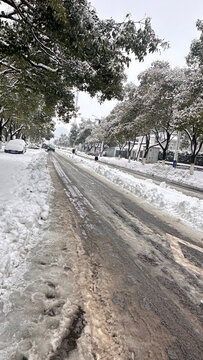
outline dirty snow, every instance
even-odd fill
[[[168,165],[163,166],[162,164],[151,164],[143,165],[136,162],[136,164],[128,163],[128,161],[124,159],[100,158],[98,162],[91,161],[86,158],[74,155],[74,162],[78,163],[84,167],[89,169],[104,177],[115,184],[140,198],[161,210],[185,222],[189,225],[199,229],[199,230],[203,230],[203,221],[201,215],[203,212],[203,200],[196,197],[189,196],[184,194],[180,191],[178,191],[168,185],[163,181],[159,186],[150,179],[142,179],[136,178],[132,175],[124,173],[122,170],[114,169],[103,163],[106,161],[117,165],[119,162],[126,167],[146,168],[145,173],[153,173],[164,178],[170,179],[170,175],[177,182],[200,187],[203,183],[203,173],[196,171],[193,180],[191,175],[189,175],[189,170],[175,169],[172,168]],[[73,159],[73,156],[70,151],[58,150],[60,152]]]
[[[48,216],[49,210],[49,204],[48,200],[50,192],[51,179],[46,164],[46,153],[43,151],[38,151],[28,150],[24,155],[9,154],[0,149],[0,250],[1,254],[0,263],[0,302],[4,304],[4,314],[9,310],[9,302],[5,300],[8,299],[10,289],[18,288],[21,282],[22,274],[26,269],[26,257],[30,249],[35,246],[40,239],[39,230]]]

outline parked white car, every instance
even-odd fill
[[[21,154],[25,153],[26,149],[26,144],[24,140],[20,139],[16,139],[14,140],[10,140],[5,146],[4,152],[9,153],[17,154]]]

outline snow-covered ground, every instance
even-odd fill
[[[100,175],[122,188],[135,195],[159,209],[175,217],[200,230],[203,230],[203,222],[201,214],[203,213],[203,200],[196,197],[188,196],[179,191],[176,190],[165,183],[164,179],[172,179],[177,182],[189,185],[201,187],[203,188],[203,173],[198,171],[192,176],[189,174],[189,170],[175,169],[168,165],[158,164],[149,164],[143,165],[137,162],[128,163],[128,161],[124,159],[106,158],[99,158],[99,162],[90,161],[87,156],[86,158],[74,155],[74,162],[79,164],[86,168],[90,169]],[[114,168],[110,168],[105,162],[111,163],[140,171],[140,172],[157,175],[163,178],[163,181],[159,186],[150,179],[143,180],[135,177],[120,170]],[[73,159],[73,156],[69,150],[56,150],[59,152]]]
[[[43,231],[48,225],[47,219],[49,214],[49,210],[50,198],[52,190],[52,184],[47,165],[47,153],[43,150],[34,150],[28,149],[26,153],[22,155],[8,154],[0,150],[0,250],[1,254],[0,261],[0,318],[4,317],[12,311],[12,293],[20,293],[26,286],[26,277],[23,276],[29,268],[29,254],[42,240]],[[141,167],[146,172],[150,172],[167,178],[169,173],[177,181],[200,187],[202,183],[202,173],[197,171],[193,177],[188,174],[188,170],[171,169],[168,165],[163,167],[159,164],[142,166],[141,164],[131,162],[130,164],[125,160],[118,160],[110,158],[100,158],[98,162],[92,161],[90,159],[74,155],[69,151],[56,150],[67,156],[76,164],[98,174],[123,189],[137,196],[147,202],[153,205],[198,229],[203,229],[201,213],[203,212],[203,201],[197,197],[186,196],[181,191],[177,191],[169,186],[164,181],[159,185],[155,184],[152,180],[146,179],[147,180],[137,178],[120,170],[108,166],[105,162],[115,163],[125,167]],[[0,337],[5,335],[6,320],[1,322],[0,333]],[[0,341],[0,351],[4,351],[4,344]]]
[[[203,172],[197,171],[194,172],[194,175],[191,176],[189,172],[189,165],[188,169],[174,168],[170,165],[166,164],[164,165],[160,162],[152,164],[146,164],[144,165],[140,162],[131,160],[130,162],[126,159],[121,159],[110,157],[99,157],[99,161],[103,163],[107,163],[113,164],[117,166],[126,168],[127,169],[131,169],[143,174],[147,174],[153,176],[159,176],[165,180],[174,181],[174,182],[199,188],[203,190]],[[78,155],[82,155],[84,157],[94,159],[94,156],[88,155],[83,152],[77,152]],[[67,150],[66,153],[71,152],[71,150]]]
[[[47,153],[42,150],[33,150],[29,149],[24,155],[7,154],[0,150],[0,250],[1,254],[0,263],[0,299],[4,304],[4,312],[8,312],[9,304],[6,300],[9,296],[9,290],[20,286],[22,277],[22,273],[26,271],[26,257],[30,249],[36,245],[41,239],[41,234],[40,230],[48,216],[49,208],[49,199],[51,188],[51,181],[47,166]],[[171,177],[177,181],[200,187],[203,182],[202,173],[196,171],[194,176],[190,176],[188,170],[184,170],[174,169],[166,165],[164,167],[160,164],[144,166],[138,163],[129,163],[125,160],[118,160],[110,158],[100,158],[97,163],[86,158],[75,155],[73,157],[70,151],[66,151],[56,150],[71,158],[74,162],[83,167],[91,170],[104,177],[115,184],[149,203],[200,230],[203,229],[201,213],[203,213],[203,200],[196,197],[186,196],[183,193],[172,188],[163,181],[160,185],[155,184],[152,180],[147,179],[145,180],[137,178],[120,170],[109,167],[105,162],[115,163],[127,167],[141,169],[148,173],[153,173],[167,178]]]
[[[51,186],[51,179],[46,164],[46,153],[41,150],[28,150],[25,154],[19,155],[5,153],[0,149],[0,251],[1,255],[0,260],[0,302],[4,304],[4,314],[9,310],[9,302],[5,300],[8,299],[10,291],[20,287],[22,277],[22,273],[26,271],[26,257],[30,249],[41,239],[40,234],[40,229],[48,216],[49,208],[49,197]]]

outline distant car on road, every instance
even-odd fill
[[[11,140],[5,145],[4,152],[9,153],[17,154],[21,154],[25,153],[26,149],[26,144],[24,140],[20,139],[14,139],[16,140]]]
[[[48,144],[47,151],[55,151],[55,147],[51,144],[49,146]]]

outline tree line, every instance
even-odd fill
[[[103,142],[114,144],[121,150],[127,145],[129,158],[137,137],[142,137],[145,144],[144,158],[146,158],[150,148],[158,144],[162,152],[163,161],[165,160],[169,145],[174,136],[177,136],[177,132],[181,132],[182,141],[186,144],[190,144],[191,154],[191,172],[193,172],[195,161],[198,154],[202,148],[203,140],[203,54],[203,21],[197,21],[197,28],[201,33],[200,38],[192,42],[189,53],[186,59],[187,66],[183,69],[179,68],[172,69],[168,62],[158,61],[154,62],[150,67],[138,76],[139,81],[139,85],[129,84],[125,85],[125,95],[123,100],[118,103],[107,117],[102,120],[99,126],[91,126],[90,122],[82,122],[78,129],[74,123],[70,133],[70,140],[74,138],[74,144],[84,143],[86,148],[97,146]],[[151,144],[151,140],[152,134],[155,139],[155,143]]]

